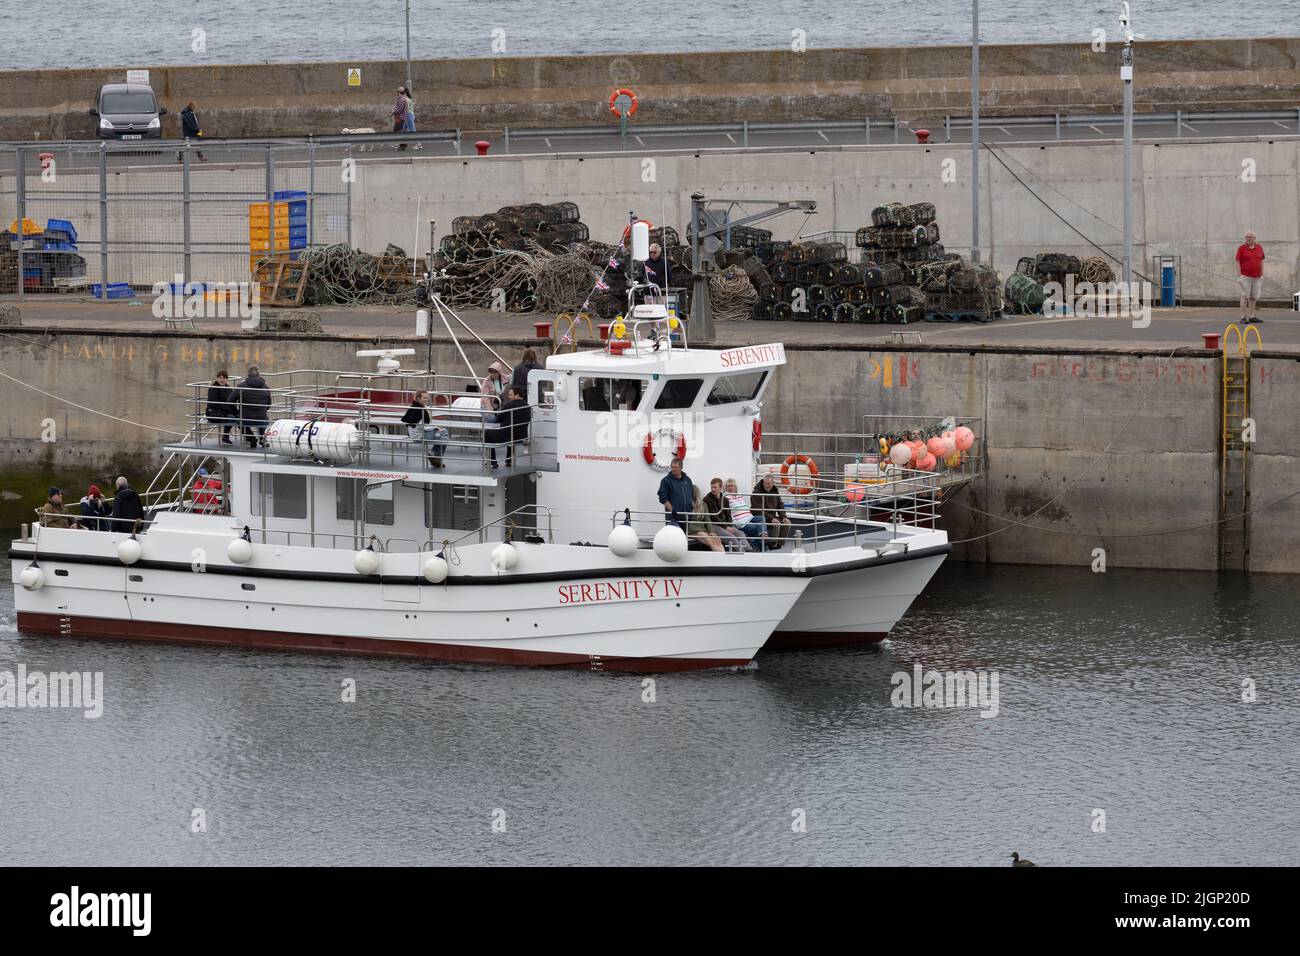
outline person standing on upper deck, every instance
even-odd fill
[[[248,447],[266,446],[265,433],[268,423],[268,410],[271,403],[271,397],[269,387],[265,379],[261,377],[259,367],[253,364],[249,369],[239,388],[240,403],[244,437]]]
[[[666,292],[670,280],[669,273],[669,265],[666,258],[662,253],[662,247],[657,243],[649,245],[649,258],[644,261],[647,282],[658,287],[661,293]]]
[[[667,516],[667,523],[676,525],[685,529],[685,523],[688,515],[694,510],[694,487],[690,478],[684,473],[682,459],[674,457],[671,463],[669,472],[662,479],[658,489],[658,499],[665,509]]]
[[[137,492],[130,487],[126,477],[120,475],[116,480],[116,487],[111,520],[112,530],[122,533],[133,533],[137,522],[142,522],[144,518],[144,509]]]
[[[1244,238],[1245,242],[1236,250],[1235,259],[1239,268],[1238,283],[1241,289],[1241,322],[1246,323],[1261,323],[1255,313],[1258,300],[1262,292],[1262,272],[1265,255],[1262,246],[1257,243],[1255,233],[1247,230]]]
[[[480,384],[481,400],[481,407],[487,410],[493,411],[500,408],[508,385],[508,371],[502,362],[497,361],[490,366],[487,374]]]

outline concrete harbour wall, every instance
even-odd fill
[[[954,539],[979,538],[956,555],[974,561],[1088,565],[1096,547],[1106,548],[1108,567],[1214,568],[1218,487],[1218,360],[1196,354],[1167,356],[1109,351],[991,350],[921,346],[886,350],[788,347],[789,364],[778,376],[764,411],[765,431],[848,432],[860,430],[864,415],[983,416],[985,474],[945,504],[945,524]],[[251,361],[269,372],[298,368],[359,368],[356,349],[407,343],[395,338],[280,337],[237,333],[216,337],[135,333],[103,334],[26,330],[0,339],[0,370],[62,399],[157,428],[184,431],[186,381],[207,381],[220,365],[239,371]],[[69,473],[108,479],[124,470],[145,485],[163,434],[73,408],[31,389],[0,379],[0,526],[26,520],[47,482],[70,485]],[[1293,437],[1295,399],[1300,390],[1300,359],[1266,354],[1252,362],[1258,440],[1252,456],[1252,507],[1262,509],[1252,522],[1252,570],[1300,573],[1300,455]],[[450,370],[459,360],[446,342],[436,347],[435,364]],[[493,341],[512,356],[530,340]],[[54,420],[56,442],[41,442],[44,419]],[[470,360],[486,366],[486,352],[468,348]]]
[[[632,86],[642,99],[637,122],[777,121],[895,117],[909,121],[970,113],[970,52],[967,46],[823,49],[813,47],[798,53],[787,48],[729,52],[416,60],[412,70],[421,127],[481,130],[517,127],[596,125],[612,121],[605,103],[613,88]],[[405,62],[292,63],[183,66],[131,64],[151,68],[150,82],[173,113],[165,119],[168,135],[179,133],[178,111],[190,98],[198,101],[208,136],[247,137],[334,133],[346,127],[382,127],[397,86],[406,82]],[[1300,97],[1300,38],[1144,42],[1135,83],[1136,109],[1147,111],[1247,109],[1294,109]],[[1103,53],[1092,51],[1090,34],[1075,43],[981,46],[982,108],[989,115],[1114,112],[1120,109],[1119,46],[1112,42]],[[86,112],[99,85],[126,80],[123,68],[0,71],[0,140],[91,138],[95,132]],[[347,86],[347,69],[361,69],[361,86]]]

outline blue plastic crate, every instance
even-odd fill
[[[67,241],[71,242],[75,244],[77,241],[77,232],[72,222],[65,220],[52,218],[47,221],[46,228],[47,233],[54,231],[63,232],[67,234]]]
[[[133,291],[128,283],[109,283],[107,291],[107,299],[119,299],[132,297]],[[94,283],[89,286],[90,294],[96,298],[101,297],[103,287],[101,283]]]
[[[77,247],[75,243],[64,241],[53,241],[46,239],[44,246],[45,251],[77,251]]]
[[[286,201],[301,200],[305,202],[308,194],[305,190],[283,190],[272,193],[274,201]]]

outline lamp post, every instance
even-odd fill
[[[406,75],[406,87],[409,94],[412,90],[412,76],[411,61],[410,38],[410,0],[406,0],[405,6]]]
[[[1143,38],[1132,31],[1130,23],[1130,8],[1128,2],[1121,2],[1120,22],[1124,43],[1122,51],[1120,73],[1123,89],[1123,245],[1121,269],[1121,281],[1128,284],[1133,281],[1133,101],[1133,40]]]
[[[979,159],[980,137],[979,114],[980,101],[979,80],[979,0],[972,0],[971,81],[971,151],[972,173],[972,228],[971,261],[973,265],[980,263],[979,230]]]

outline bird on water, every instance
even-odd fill
[[[1013,867],[1035,867],[1038,865],[1027,859],[1022,859],[1017,852],[1012,852]]]

